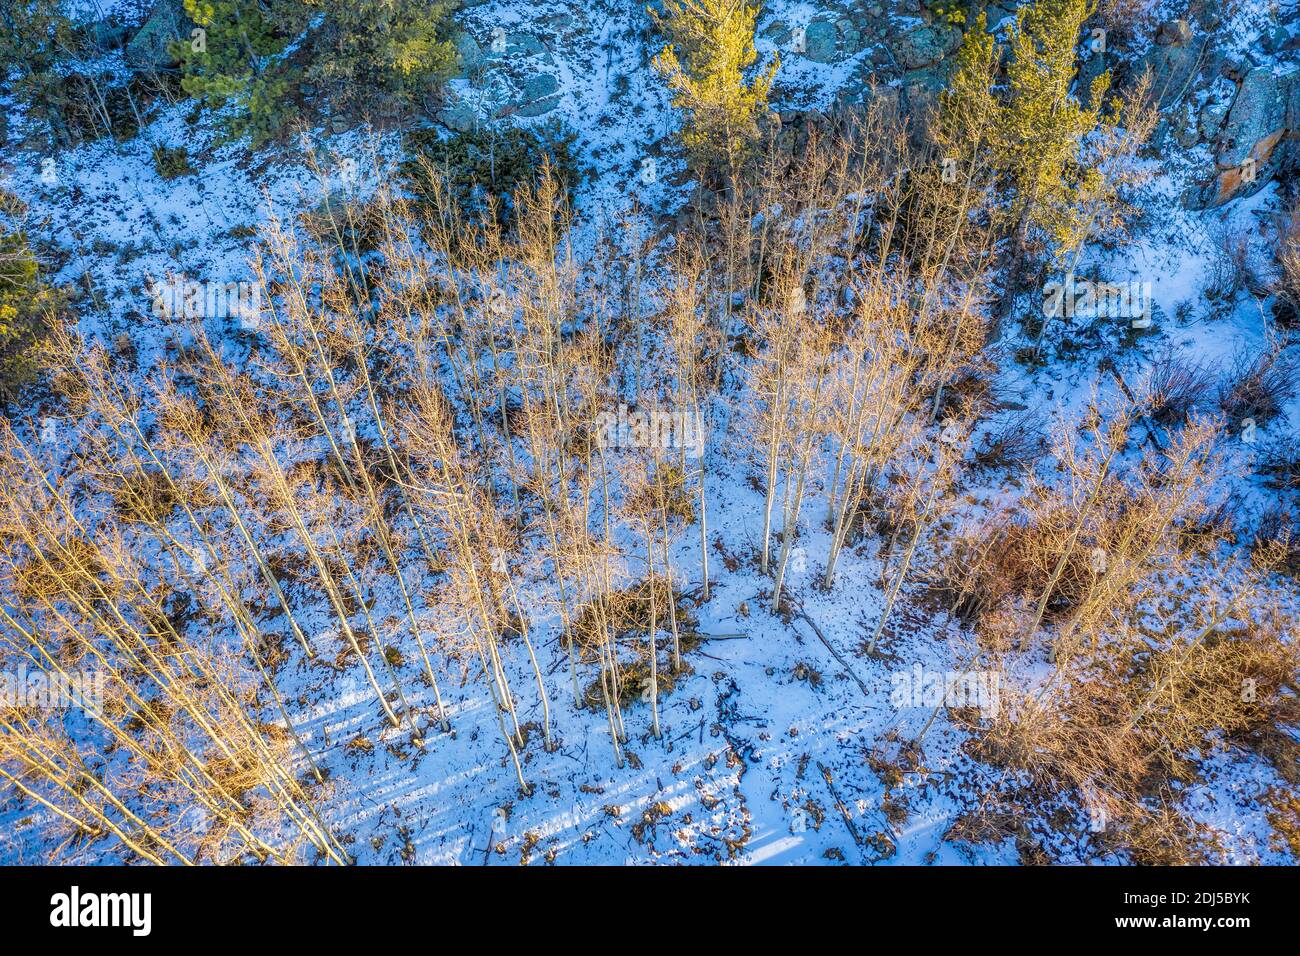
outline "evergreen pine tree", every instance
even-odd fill
[[[1094,79],[1086,102],[1096,105],[1086,108],[1072,90],[1076,76],[1076,49],[1082,25],[1094,10],[1089,0],[1041,0],[1021,8],[1009,42],[1007,72],[1008,92],[999,121],[998,165],[1004,169],[1015,191],[1011,212],[1014,225],[1012,255],[1017,268],[1030,247],[1032,230],[1041,229],[1052,253],[1059,256],[1070,249],[1079,226],[1078,196],[1096,189],[1097,170],[1079,162],[1084,139],[1098,128],[1102,103],[1111,82],[1108,71]]]
[[[651,15],[669,41],[654,60],[654,66],[673,91],[673,105],[688,113],[681,139],[695,165],[703,172],[724,170],[733,177],[759,138],[761,119],[766,115],[768,95],[779,64],[778,58],[751,79],[746,78],[757,57],[753,41],[757,7],[746,6],[741,0],[665,0],[663,15],[651,10]]]

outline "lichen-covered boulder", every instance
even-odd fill
[[[1204,63],[1208,36],[1197,36],[1182,44],[1153,45],[1137,63],[1132,75],[1137,76],[1149,70],[1151,77],[1153,90],[1158,97],[1162,108],[1181,100],[1195,82]]]
[[[827,63],[834,61],[837,52],[839,37],[838,30],[834,24],[823,20],[815,20],[806,26],[805,39],[805,56],[814,62]]]
[[[1216,207],[1234,198],[1250,195],[1265,185],[1296,152],[1300,120],[1300,70],[1277,73],[1270,67],[1257,67],[1246,73],[1216,136],[1215,170],[1212,179],[1202,188],[1186,196],[1186,203],[1195,208]]]
[[[124,51],[125,62],[131,67],[142,70],[172,68],[178,61],[171,51],[173,42],[190,39],[190,32],[194,27],[185,14],[180,0],[160,0],[147,19],[126,44]]]
[[[934,65],[960,46],[962,35],[960,30],[947,24],[933,23],[919,26],[890,40],[890,47],[899,66],[905,70],[916,70]]]
[[[537,74],[527,78],[524,83],[520,103],[516,111],[518,115],[525,117],[534,117],[544,115],[555,108],[559,101],[559,81],[551,74]]]
[[[1190,42],[1192,38],[1192,31],[1189,21],[1182,19],[1176,19],[1162,23],[1158,29],[1156,36],[1156,43],[1160,45],[1184,45]]]

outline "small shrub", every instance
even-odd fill
[[[1183,361],[1171,353],[1166,353],[1154,360],[1148,380],[1151,402],[1149,414],[1152,420],[1168,428],[1185,423],[1191,415],[1206,411],[1211,404],[1216,375],[1213,369],[1202,365]]]
[[[1032,600],[1044,592],[1069,538],[1068,529],[1075,515],[1067,508],[1057,508],[1029,520],[1007,520],[958,539],[945,557],[935,589],[940,600],[965,621],[989,623],[984,618],[992,611],[1020,600]],[[1049,622],[1069,614],[1088,593],[1095,579],[1088,545],[1073,547],[1046,610],[1045,620]]]
[[[1028,465],[1041,455],[1045,447],[1045,437],[1042,427],[1041,415],[1029,409],[1009,419],[1001,427],[987,433],[983,439],[983,447],[975,453],[974,459],[977,465],[983,468],[1001,468],[1019,465]]]
[[[1261,451],[1257,464],[1258,471],[1265,476],[1266,482],[1271,488],[1300,490],[1300,451],[1292,442],[1279,439],[1269,444]]]
[[[557,124],[550,124],[539,132],[523,127],[495,127],[459,133],[444,139],[433,129],[417,131],[409,136],[408,145],[412,157],[401,165],[401,174],[408,188],[422,201],[432,200],[432,176],[442,177],[451,192],[451,196],[462,211],[480,219],[492,212],[501,226],[508,226],[513,216],[513,193],[524,183],[533,183],[546,160],[553,167],[558,184],[570,191],[578,185],[579,175],[572,149],[577,135],[563,131]]]
[[[1274,831],[1271,842],[1275,848],[1287,850],[1296,862],[1300,864],[1300,795],[1282,788],[1272,787],[1265,796],[1266,815]]]
[[[1297,318],[1300,314],[1300,200],[1297,200],[1280,223],[1275,251],[1280,271],[1280,278],[1275,312],[1281,324],[1292,326],[1300,323]]]
[[[1252,545],[1252,554],[1276,562],[1276,570],[1281,573],[1300,578],[1300,522],[1290,510],[1280,506],[1274,506],[1261,517]]]
[[[181,502],[166,475],[156,470],[142,470],[135,473],[121,483],[113,492],[115,506],[119,515],[126,521],[152,526],[161,525]],[[198,500],[197,494],[190,500]]]
[[[341,193],[329,197],[314,208],[301,214],[301,221],[304,228],[314,241],[331,248],[337,246],[346,255],[362,255],[375,251],[384,239],[386,209],[379,200],[364,201]]]
[[[188,152],[185,147],[171,147],[160,144],[153,149],[153,161],[155,169],[160,177],[165,180],[169,180],[191,174],[195,172],[189,161]]]
[[[45,334],[50,316],[59,303],[56,293],[41,282],[37,263],[22,233],[7,233],[0,225],[0,403],[10,401],[21,387],[29,382],[37,371],[36,346]]]
[[[1294,738],[1300,703],[1289,689],[1296,681],[1297,651],[1287,643],[1280,616],[1271,614],[1260,621],[1210,635],[1198,644],[1189,639],[1195,626],[1171,642],[1153,649],[1153,635],[1131,632],[1094,651],[1087,665],[1069,677],[1056,696],[1003,709],[975,747],[981,758],[1032,781],[1025,815],[1048,814],[1061,797],[1104,809],[1109,823],[1095,839],[1102,850],[1123,853],[1134,863],[1188,863],[1214,858],[1219,851],[1211,837],[1180,811],[1174,796],[1178,787],[1198,780],[1200,756],[1222,739],[1251,749],[1281,768],[1294,758]]]
[[[688,525],[696,520],[695,499],[682,466],[676,462],[665,462],[660,464],[651,477],[649,482],[638,490],[640,494],[634,495],[630,504],[638,510],[657,513],[661,506],[669,521],[679,521]],[[644,500],[637,501],[638,497]]]
[[[1232,425],[1237,426],[1251,418],[1260,426],[1276,418],[1285,418],[1284,405],[1296,396],[1296,362],[1277,348],[1251,357],[1245,354],[1238,356],[1226,382],[1221,386],[1218,399],[1220,409]]]
[[[1252,269],[1251,265],[1249,241],[1247,237],[1236,233],[1226,227],[1220,227],[1214,235],[1208,262],[1207,277],[1202,293],[1210,303],[1230,303],[1248,283]]]
[[[578,642],[587,647],[594,647],[601,633],[600,622],[603,618],[616,637],[645,633],[649,627],[651,604],[650,599],[651,585],[649,580],[643,580],[625,590],[611,592],[608,597],[584,606],[573,623],[573,633]],[[674,603],[679,631],[693,631],[698,626],[695,617],[685,605],[680,591],[670,591],[667,577],[655,575],[653,588],[656,626],[662,630],[670,629],[670,600]]]

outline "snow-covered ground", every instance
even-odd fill
[[[787,589],[810,618],[785,621],[766,610],[772,583],[750,561],[761,533],[762,499],[747,482],[751,466],[740,436],[722,436],[710,468],[714,597],[697,611],[706,640],[688,654],[689,672],[661,700],[662,739],[651,737],[647,706],[628,707],[628,766],[617,770],[605,714],[571,706],[558,617],[538,601],[530,610],[551,698],[557,749],[548,754],[534,733],[521,756],[533,795],[521,798],[482,680],[453,670],[445,693],[454,732],[433,735],[423,754],[383,722],[363,681],[294,658],[278,675],[300,731],[331,777],[330,817],[361,863],[820,863],[987,864],[1016,862],[1016,847],[945,842],[948,826],[977,803],[996,772],[965,753],[966,736],[941,714],[926,738],[924,764],[898,778],[890,774],[892,733],[912,737],[930,717],[930,707],[896,707],[890,691],[899,672],[963,670],[974,654],[970,634],[905,588],[878,658],[861,653],[885,598],[875,541],[846,556],[830,593],[817,588],[830,540],[820,521],[824,500],[811,496]],[[89,304],[79,313],[83,333],[109,341],[128,334],[145,369],[167,356],[169,321],[151,314],[148,282],[176,275],[225,283],[250,278],[248,232],[269,214],[311,208],[336,185],[343,160],[356,160],[363,194],[381,177],[399,152],[394,134],[311,132],[294,148],[273,147],[251,156],[242,143],[217,146],[210,124],[188,122],[189,103],[170,108],[126,144],[102,140],[51,157],[20,148],[24,120],[18,107],[8,103],[10,146],[0,152],[5,187],[30,203],[29,228],[66,252],[56,282],[94,286],[105,309]],[[579,163],[592,172],[574,199],[585,230],[598,229],[634,204],[652,214],[673,212],[687,201],[692,184],[670,138],[677,120],[647,60],[654,50],[633,4],[522,3],[500,0],[463,10],[460,21],[485,47],[495,26],[544,40],[547,67],[559,81],[559,106],[538,123],[558,118],[578,134]],[[1188,171],[1170,163],[1145,191],[1145,220],[1119,252],[1094,251],[1082,264],[1114,281],[1150,281],[1159,313],[1157,327],[1132,348],[1113,342],[1075,362],[1057,361],[1031,372],[1002,353],[994,388],[1009,404],[1042,410],[1046,419],[1077,414],[1097,376],[1096,360],[1107,354],[1131,382],[1165,349],[1222,368],[1237,352],[1265,345],[1270,326],[1259,301],[1245,293],[1226,311],[1210,312],[1201,301],[1218,229],[1248,234],[1264,256],[1261,224],[1280,207],[1275,185],[1223,209],[1191,212],[1178,205]],[[1255,754],[1226,749],[1205,756],[1204,779],[1187,795],[1186,809],[1218,832],[1233,862],[1289,862],[1274,845],[1255,796],[1281,779]],[[779,109],[826,107],[861,66],[866,53],[824,64],[784,52],[778,90],[794,94]],[[40,818],[0,807],[0,861],[30,857]],[[153,170],[156,145],[186,146],[198,173],[164,181]],[[1245,478],[1233,489],[1243,529],[1276,494]],[[698,537],[688,531],[677,542],[673,561],[686,590],[699,581]],[[808,23],[819,11],[816,3],[778,2],[759,22]],[[1300,401],[1267,427],[1265,439],[1292,440],[1300,427]],[[970,514],[1010,489],[996,485],[958,489]],[[656,157],[660,176],[649,186],[636,175],[645,156]],[[520,723],[541,720],[536,697],[524,695]],[[532,678],[517,654],[509,677],[523,688]],[[1234,451],[1245,466],[1263,443]],[[777,51],[770,39],[759,40],[763,57]]]

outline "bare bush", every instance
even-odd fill
[[[1292,510],[1278,503],[1270,508],[1261,516],[1251,547],[1252,553],[1277,559],[1277,571],[1295,578],[1300,578],[1300,520]]]
[[[1170,351],[1162,354],[1153,361],[1149,371],[1148,386],[1151,402],[1149,414],[1151,419],[1166,427],[1180,425],[1193,415],[1209,413],[1214,403],[1214,389],[1219,376],[1214,368],[1181,358]]]
[[[1300,200],[1297,200],[1279,222],[1275,250],[1280,274],[1277,292],[1279,299],[1279,319],[1284,325],[1293,326],[1300,325]]]
[[[998,427],[983,435],[983,446],[975,453],[974,460],[981,467],[987,468],[1028,467],[1042,454],[1046,447],[1043,417],[1036,410],[1028,409],[1007,419]]]
[[[1297,395],[1297,367],[1295,359],[1277,346],[1255,354],[1241,353],[1234,360],[1226,379],[1220,387],[1218,397],[1219,408],[1231,424],[1238,426],[1250,419],[1261,426],[1276,418],[1285,418],[1284,406]]]
[[[1202,290],[1203,296],[1212,303],[1229,304],[1251,282],[1252,270],[1249,236],[1234,231],[1226,225],[1220,225],[1211,231],[1207,275]]]
[[[1259,472],[1264,475],[1269,486],[1277,489],[1292,490],[1300,490],[1300,449],[1291,441],[1279,438],[1269,442],[1260,452],[1256,466]]]
[[[1300,712],[1300,701],[1292,691],[1300,658],[1290,639],[1282,604],[1260,589],[1263,578],[1236,568],[1204,568],[1212,574],[1197,600],[1180,615],[1174,635],[1128,629],[1078,662],[1067,678],[1004,710],[984,735],[980,747],[988,760],[1023,773],[1039,796],[1029,807],[1049,805],[1053,795],[1073,795],[1091,814],[1095,838],[1104,850],[1125,852],[1134,863],[1182,863],[1218,857],[1213,842],[1180,811],[1176,787],[1197,779],[1196,756],[1223,734],[1275,761],[1280,755],[1278,742],[1292,739]]]

